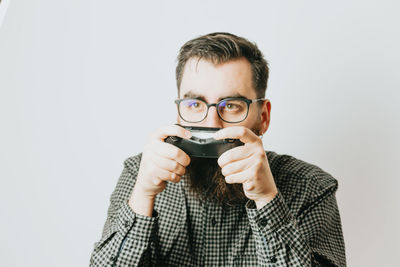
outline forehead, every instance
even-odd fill
[[[247,59],[241,58],[229,61],[221,64],[215,65],[207,60],[195,58],[191,58],[186,62],[184,69],[180,89],[180,93],[179,98],[182,98],[186,95],[196,95],[201,96],[210,102],[216,101],[221,98],[240,95],[250,99],[257,97],[253,87],[251,66]]]

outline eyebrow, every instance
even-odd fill
[[[190,91],[183,95],[183,98],[190,98],[202,100],[206,102],[205,97],[202,95],[194,93]],[[235,93],[237,94],[223,96],[223,97],[218,98],[218,102],[224,99],[229,98],[242,98],[246,99],[248,98],[238,93]]]

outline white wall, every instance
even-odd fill
[[[0,29],[0,252],[1,266],[87,266],[94,241],[98,241],[105,220],[109,197],[121,172],[124,159],[141,151],[145,137],[161,124],[174,122],[176,91],[174,77],[175,57],[180,46],[186,41],[201,34],[217,31],[229,31],[255,41],[270,62],[271,76],[267,96],[272,100],[272,125],[264,140],[266,149],[289,154],[318,165],[339,179],[338,199],[345,237],[348,266],[398,266],[400,223],[398,194],[400,185],[398,172],[400,143],[399,110],[400,20],[398,16],[399,2],[386,0],[366,1],[153,1],[12,0]]]

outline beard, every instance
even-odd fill
[[[244,192],[242,184],[227,184],[224,177],[222,174],[221,169],[217,162],[217,158],[200,158],[192,157],[189,165],[187,166],[185,175],[187,179],[190,190],[200,199],[204,201],[211,201],[223,206],[233,206],[245,204],[248,199]],[[260,127],[257,126],[251,129],[256,135],[260,135]]]

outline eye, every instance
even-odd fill
[[[199,103],[197,102],[193,102],[192,105],[192,107],[199,107]]]
[[[200,105],[199,101],[198,101],[194,99],[191,99],[183,101],[183,105],[184,103],[186,107],[191,108],[196,108],[200,106]]]
[[[181,106],[180,106],[182,110],[186,110],[192,112],[199,112],[206,108],[206,107],[205,103],[200,100],[196,99],[185,99],[185,100],[181,102]]]
[[[228,101],[224,101],[220,102],[219,107],[219,109],[221,113],[223,112],[233,114],[241,113],[245,111],[246,109],[246,104],[244,101],[238,100],[226,100]]]
[[[232,109],[237,109],[238,107],[238,105],[232,103],[228,103],[225,107],[227,109],[234,110]]]
[[[229,101],[231,102],[227,102],[224,108],[226,111],[233,112],[237,112],[241,110],[242,109],[242,105],[240,105],[240,103],[233,101]]]
[[[200,106],[200,102],[195,100],[189,100],[191,101],[187,101],[186,105],[189,107],[194,108],[198,108]]]

